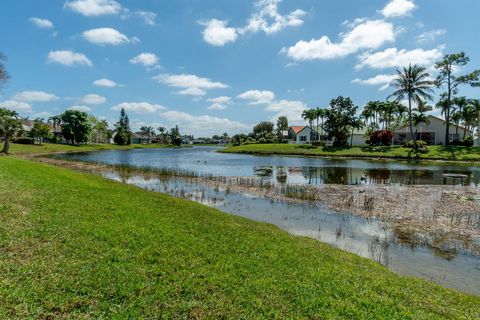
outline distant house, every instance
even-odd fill
[[[443,119],[430,115],[428,117],[429,124],[421,123],[413,128],[414,134],[416,133],[416,139],[424,141],[431,145],[445,145],[446,141],[445,137],[446,133],[446,127]],[[458,128],[454,125],[450,125],[449,136],[449,141],[462,140],[464,136],[472,135],[472,133],[462,126],[458,126]],[[410,129],[408,125],[394,131],[394,144],[399,145],[403,144],[406,140],[410,138]]]
[[[151,137],[144,136],[144,135],[139,132],[134,132],[132,136],[132,143],[135,144],[147,144],[151,143]]]
[[[292,143],[299,144],[309,144],[313,142],[317,139],[318,133],[310,127],[308,126],[291,126],[288,131],[288,136],[292,141]]]

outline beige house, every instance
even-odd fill
[[[428,116],[429,124],[421,123],[413,128],[414,134],[416,133],[416,139],[425,141],[431,145],[445,145],[445,141],[446,127],[443,119],[430,115]],[[472,135],[472,132],[461,126],[450,125],[450,141],[458,140],[462,140],[464,136]],[[394,145],[402,145],[410,136],[410,130],[409,126],[404,126],[394,131]]]

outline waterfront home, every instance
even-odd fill
[[[443,119],[430,115],[427,118],[429,123],[421,123],[413,128],[414,134],[416,134],[416,139],[425,141],[430,145],[445,145],[446,126]],[[454,124],[450,124],[449,141],[463,140],[464,137],[472,136],[472,132],[461,126],[457,126]],[[408,125],[394,130],[394,145],[402,145],[410,136],[410,129]]]
[[[309,144],[315,141],[317,138],[318,133],[309,126],[291,126],[288,131],[288,136],[291,141],[291,143],[300,144]]]
[[[134,132],[132,135],[132,143],[135,144],[147,144],[151,143],[151,137],[145,136],[142,133],[138,132]]]

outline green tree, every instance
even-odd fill
[[[421,114],[425,114],[423,113],[429,112],[433,110],[433,107],[430,105],[429,105],[427,101],[426,101],[420,100],[422,101],[417,102],[417,104],[416,108],[413,109],[413,111],[416,111],[420,113]]]
[[[451,120],[455,123],[456,129],[456,136],[458,140],[458,133],[460,122],[465,119],[463,119],[463,111],[467,106],[469,104],[469,100],[464,96],[460,97],[454,97],[452,101],[455,107],[456,107],[452,113],[451,117],[452,119]]]
[[[256,140],[259,142],[263,143],[272,142],[275,140],[274,133],[274,126],[273,122],[263,121],[254,126],[253,130],[253,134]]]
[[[0,152],[4,154],[8,154],[10,145],[10,141],[22,128],[21,123],[18,118],[19,118],[17,112],[9,110],[4,108],[0,108],[0,137],[3,137],[4,141],[3,149]]]
[[[108,124],[106,120],[100,120],[93,116],[90,116],[89,119],[92,125],[92,128],[90,136],[90,141],[94,143],[107,143],[110,135],[110,133],[108,129]]]
[[[447,145],[450,143],[450,129],[453,100],[458,91],[460,86],[465,85],[476,86],[480,86],[479,78],[480,74],[480,70],[476,70],[466,75],[456,75],[455,71],[468,64],[470,59],[463,52],[459,53],[445,55],[443,59],[435,64],[435,68],[438,70],[439,74],[436,79],[435,83],[438,88],[444,88],[445,92],[442,94],[443,100],[442,109],[444,109],[446,130],[445,140]]]
[[[324,136],[324,130],[323,128],[325,119],[327,115],[327,111],[326,109],[318,108],[314,111],[316,111],[317,124],[317,131],[320,131],[317,135],[318,141]],[[319,130],[318,129],[319,127],[321,129]],[[319,124],[320,121],[320,126]]]
[[[91,130],[91,124],[87,113],[76,110],[67,110],[62,114],[60,115],[61,121],[62,133],[64,137],[67,141],[71,141],[72,145],[76,143],[80,144],[83,143],[87,143],[88,141]]]
[[[288,118],[285,116],[280,116],[277,121],[277,129],[281,131],[285,131],[288,130],[289,126],[288,122]]]
[[[30,134],[33,138],[38,140],[40,145],[41,145],[44,139],[50,139],[52,136],[51,127],[40,119],[36,119],[38,120],[35,120],[32,128],[30,132]]]
[[[129,123],[129,119],[127,114],[123,108],[122,108],[120,113],[120,117],[118,122],[115,125],[116,132],[114,138],[114,142],[119,145],[130,145],[132,140],[132,134]]]
[[[410,67],[404,67],[403,70],[397,70],[397,77],[392,81],[392,86],[396,88],[396,91],[391,94],[388,98],[395,97],[397,102],[407,99],[408,103],[408,120],[410,131],[410,137],[413,141],[413,145],[415,149],[417,148],[416,141],[416,135],[414,136],[413,130],[412,107],[413,103],[417,103],[427,100],[432,100],[432,96],[433,90],[432,91],[433,82],[429,80],[430,75],[426,72],[424,67],[408,65]]]
[[[358,117],[356,115],[358,107],[354,105],[351,99],[340,96],[340,97],[331,100],[329,109],[327,109],[327,113],[326,120],[324,125],[329,137],[334,138],[334,146],[347,146],[350,133],[354,124],[358,121]]]
[[[170,130],[170,139],[172,144],[178,146],[180,146],[182,142],[182,137],[180,133],[178,125],[175,126],[175,127]]]
[[[157,131],[159,132],[158,139],[159,137],[159,142],[161,143],[165,143],[165,132],[166,128],[162,126],[161,126],[157,128]]]

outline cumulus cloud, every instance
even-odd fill
[[[249,90],[237,96],[238,98],[249,101],[251,105],[252,104],[267,104],[271,102],[275,99],[275,95],[273,92],[265,90],[264,91],[258,90]]]
[[[359,60],[360,60],[356,67],[359,69],[365,67],[376,69],[394,68],[398,68],[406,66],[410,64],[415,65],[415,64],[427,67],[431,66],[444,55],[442,46],[431,50],[417,49],[408,51],[404,49],[400,50],[396,48],[388,48],[383,51],[372,53],[367,53],[360,56]]]
[[[255,5],[255,10],[250,17],[246,26],[238,32],[243,33],[250,32],[255,33],[261,31],[265,32],[267,34],[271,34],[276,33],[288,27],[293,27],[300,26],[305,22],[301,19],[306,13],[304,10],[297,9],[285,15],[280,14],[278,7],[282,0],[259,0]]]
[[[30,113],[32,112],[32,108],[30,104],[22,101],[8,100],[6,101],[0,102],[0,108],[3,108],[19,112]]]
[[[72,1],[67,1],[64,6],[66,8],[76,12],[85,16],[93,16],[110,15],[114,15],[120,13],[123,7],[116,1],[112,0],[74,0]]]
[[[92,66],[92,62],[82,53],[78,53],[68,50],[61,50],[57,51],[52,51],[48,53],[47,60],[48,63],[56,63],[61,64],[66,66],[83,65]]]
[[[12,98],[14,100],[28,102],[48,102],[60,100],[58,99],[60,98],[53,94],[41,91],[24,91],[14,95]]]
[[[134,13],[143,20],[146,25],[153,26],[156,24],[155,18],[156,19],[157,14],[153,12],[147,11],[138,11]]]
[[[159,59],[155,54],[151,53],[142,53],[129,60],[133,64],[141,64],[145,66],[146,67],[154,67],[158,65]]]
[[[417,37],[417,41],[421,43],[432,41],[433,41],[438,37],[446,34],[446,30],[444,29],[434,29],[436,30],[427,31],[421,34]]]
[[[54,24],[49,20],[35,17],[32,17],[28,20],[37,27],[43,29],[50,29],[54,28]]]
[[[383,91],[389,88],[391,82],[396,78],[396,75],[386,74],[381,74],[374,77],[367,79],[360,79],[358,78],[353,80],[352,83],[356,84],[374,86],[381,86],[379,91]]]
[[[228,85],[218,82],[213,81],[210,79],[190,74],[161,74],[153,78],[161,83],[165,84],[171,87],[180,88],[183,90],[177,91],[178,94],[185,95],[198,96],[202,96],[206,94],[208,90],[216,89],[220,89],[227,88]]]
[[[256,33],[262,31],[267,35],[276,33],[288,27],[295,27],[304,24],[302,18],[307,12],[297,9],[287,14],[283,15],[279,12],[279,5],[282,0],[260,0],[255,3],[255,9],[248,20],[245,26],[237,28],[229,27],[226,20],[210,19],[199,23],[205,26],[203,33],[203,39],[208,43],[215,46],[222,46],[236,41],[239,35],[243,35],[249,33]]]
[[[103,104],[107,102],[107,99],[104,97],[97,94],[88,94],[84,96],[80,99],[80,100],[82,104],[91,105],[96,105]]]
[[[215,98],[207,99],[207,101],[213,103],[206,109],[211,110],[222,110],[226,109],[231,102],[231,97],[225,96],[221,96]]]
[[[90,107],[82,105],[75,105],[70,107],[69,106],[68,110],[73,110],[82,112],[86,112],[87,113],[92,111],[92,109]]]
[[[270,112],[276,113],[272,116],[271,121],[273,122],[281,116],[286,116],[291,122],[295,122],[304,121],[301,117],[302,112],[308,108],[303,102],[299,101],[281,100],[277,101],[273,101],[266,107],[265,111]]]
[[[410,14],[416,7],[413,0],[392,0],[383,8],[382,13],[385,17],[389,18],[405,16]]]
[[[146,102],[123,102],[112,107],[111,110],[118,111],[120,111],[122,108],[128,111],[135,113],[142,114],[149,113],[153,113],[158,111],[167,109],[167,108],[161,105],[157,104],[153,104]]]
[[[363,49],[375,49],[387,43],[395,41],[396,33],[392,24],[383,20],[367,20],[358,24],[350,25],[353,28],[347,32],[340,35],[341,39],[338,43],[332,42],[329,37],[324,36],[319,39],[313,39],[309,41],[299,41],[293,46],[287,48],[283,48],[281,52],[285,53],[289,57],[295,60],[331,59],[344,57],[357,52]]]
[[[104,78],[103,79],[99,79],[94,81],[93,83],[95,86],[102,87],[111,88],[119,86],[120,85],[111,80]]]
[[[162,118],[172,126],[178,124],[182,131],[189,134],[202,135],[209,136],[227,131],[231,135],[249,130],[251,126],[237,121],[233,121],[226,118],[222,118],[205,115],[198,116],[183,112],[177,111],[167,111],[161,113]]]
[[[82,34],[83,38],[90,42],[94,44],[101,45],[118,45],[131,42],[132,41],[136,41],[134,38],[130,40],[127,36],[112,28],[99,28],[95,29],[91,29],[83,32]]]
[[[223,46],[228,43],[236,41],[237,37],[237,32],[235,28],[227,27],[227,22],[225,21],[215,19],[211,19],[205,22],[200,23],[205,26],[203,33],[203,39],[208,43],[214,46]]]

